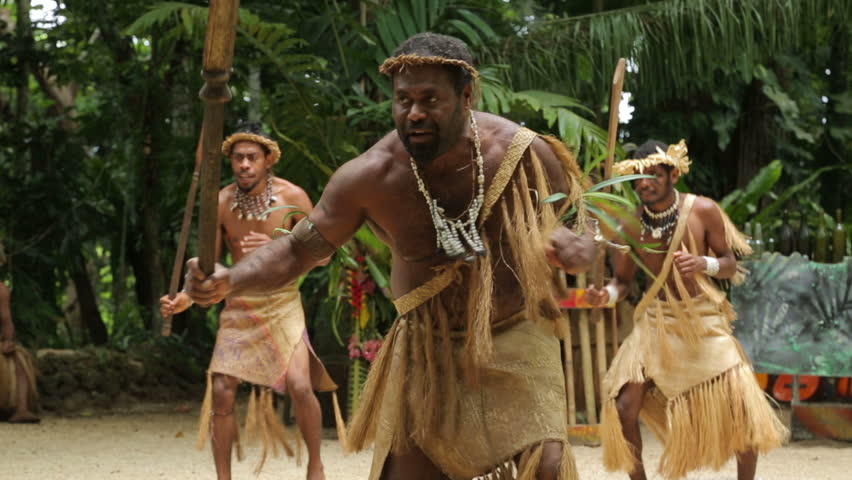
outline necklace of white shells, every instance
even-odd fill
[[[265,221],[268,217],[270,213],[264,213],[275,203],[275,199],[272,193],[272,172],[267,173],[267,182],[265,192],[261,195],[250,195],[237,188],[234,200],[231,205],[230,210],[233,211],[239,208],[238,218],[242,220],[258,220]]]
[[[650,211],[647,207],[643,209],[641,218],[642,234],[643,238],[650,234],[651,237],[658,240],[662,238],[664,234],[670,237],[678,220],[679,192],[675,189],[675,199],[671,206],[661,212],[656,212]]]
[[[466,210],[456,219],[447,218],[444,208],[438,205],[437,200],[433,199],[419,173],[415,160],[410,157],[410,163],[417,182],[418,188],[423,195],[428,206],[436,232],[436,240],[438,249],[442,249],[448,257],[455,258],[464,257],[465,261],[471,262],[475,255],[483,256],[486,252],[478,231],[477,223],[484,201],[484,162],[481,152],[481,144],[477,126],[473,111],[471,111],[470,121],[476,155],[475,162],[477,166],[476,193],[474,198]]]

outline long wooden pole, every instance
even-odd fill
[[[568,413],[568,424],[572,426],[577,424],[576,409],[576,404],[574,378],[573,345],[571,326],[571,312],[566,312],[564,320],[566,325],[565,326],[563,338],[564,352],[564,367],[566,383],[566,393]]]
[[[201,185],[199,219],[199,266],[206,275],[213,274],[216,260],[215,256],[218,221],[218,195],[221,179],[221,155],[220,150],[223,137],[224,105],[232,98],[228,83],[231,73],[239,6],[239,0],[210,0],[208,27],[206,34],[202,73],[205,83],[198,96],[205,102],[204,119],[204,132],[202,145],[203,155],[203,165],[201,173]]]
[[[204,129],[202,125],[201,134],[197,145],[194,168],[190,187],[187,196],[178,245],[171,276],[169,292],[169,298],[174,299],[177,293],[187,244],[191,225],[192,216],[194,208],[203,156],[202,153],[202,146],[204,134]],[[170,336],[172,327],[172,315],[168,315],[163,320],[161,332],[161,336]]]
[[[579,329],[582,365],[584,397],[586,406],[587,420],[587,424],[597,424],[597,414],[595,396],[595,388],[593,366],[592,362],[591,341],[589,323],[589,311],[582,308],[579,312],[579,320],[578,325]],[[576,284],[578,288],[587,288],[587,283],[586,274],[583,273],[576,276]]]
[[[607,156],[604,165],[603,181],[611,178],[617,136],[619,116],[618,116],[626,65],[626,60],[622,57],[617,63],[613,77],[610,104],[610,111],[608,131]],[[603,382],[607,369],[605,318],[604,309],[592,309],[592,320],[595,325],[596,347],[596,359],[597,373],[601,396],[603,398]],[[594,271],[594,283],[597,288],[603,287],[606,255],[600,255]],[[604,191],[610,191],[609,186]]]

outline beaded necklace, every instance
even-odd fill
[[[471,111],[470,120],[473,136],[478,174],[476,178],[476,195],[465,211],[457,219],[449,219],[445,214],[445,210],[437,204],[437,200],[433,199],[419,173],[415,160],[410,157],[410,163],[417,182],[418,188],[423,195],[429,209],[436,232],[436,241],[438,249],[443,249],[447,256],[454,258],[464,257],[465,261],[473,261],[474,255],[485,256],[485,249],[477,228],[477,221],[484,202],[484,162],[481,152],[481,144],[475,117]]]
[[[275,203],[275,199],[272,193],[272,172],[267,173],[267,182],[265,192],[261,195],[250,195],[238,188],[236,190],[235,198],[231,205],[230,211],[233,211],[239,208],[238,219],[253,220],[266,220],[270,213],[264,213]]]
[[[675,189],[675,199],[671,206],[662,212],[651,212],[648,208],[644,208],[640,220],[642,228],[642,233],[643,239],[648,233],[653,238],[659,240],[666,234],[669,240],[674,227],[677,223],[679,217],[678,213],[679,197],[679,193]]]

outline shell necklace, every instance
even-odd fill
[[[272,172],[267,173],[267,182],[265,192],[261,195],[250,195],[237,188],[234,200],[231,205],[230,210],[233,211],[239,208],[238,219],[251,221],[256,220],[265,221],[268,217],[270,213],[265,213],[275,202],[275,198],[272,194]]]
[[[670,235],[678,220],[679,192],[675,189],[675,199],[671,206],[661,212],[653,212],[645,208],[640,219],[643,237],[650,233],[651,237],[658,240],[662,238],[664,234]]]
[[[436,200],[432,198],[424,182],[420,176],[415,160],[410,157],[410,163],[417,182],[418,188],[423,195],[429,209],[436,232],[436,240],[438,249],[442,249],[448,257],[455,258],[464,257],[465,261],[473,261],[475,255],[484,256],[486,251],[477,228],[477,221],[484,202],[484,161],[482,156],[480,139],[474,113],[471,111],[470,120],[476,156],[475,160],[478,170],[476,195],[465,211],[456,219],[447,218],[444,208],[440,207]]]

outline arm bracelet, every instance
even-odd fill
[[[605,289],[608,293],[608,299],[606,303],[607,306],[613,306],[617,303],[619,296],[619,292],[617,287],[613,285],[609,284],[605,286]]]
[[[318,230],[316,230],[315,226],[308,218],[304,218],[296,224],[292,230],[293,240],[308,251],[314,260],[322,260],[330,256],[336,251],[336,247],[326,240]]]
[[[705,260],[707,265],[704,271],[708,276],[715,276],[719,272],[720,266],[718,259],[713,257],[705,256],[703,257]]]

